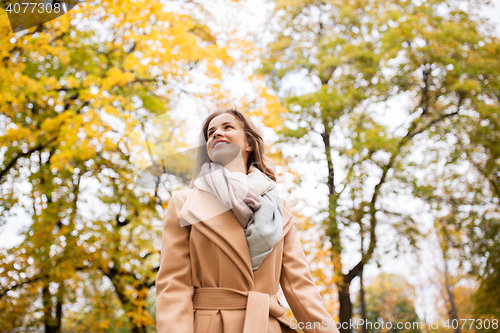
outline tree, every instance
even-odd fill
[[[150,190],[139,187],[134,181],[135,153],[148,153],[136,149],[129,137],[136,127],[140,127],[167,111],[181,95],[216,100],[223,97],[226,92],[221,86],[221,74],[236,62],[229,54],[242,44],[229,32],[221,39],[209,27],[210,15],[197,3],[182,4],[182,10],[175,10],[159,2],[135,2],[99,1],[95,3],[80,3],[79,7],[53,21],[15,35],[10,31],[6,14],[2,9],[0,49],[0,106],[1,114],[0,143],[2,147],[0,174],[0,225],[17,209],[22,209],[32,216],[32,223],[24,233],[24,241],[19,246],[2,250],[0,258],[0,307],[6,315],[0,319],[0,331],[44,325],[45,332],[60,332],[78,325],[79,316],[70,311],[67,326],[64,320],[64,309],[79,300],[96,305],[82,311],[96,320],[92,329],[124,324],[123,316],[114,317],[103,304],[110,292],[82,294],[88,287],[103,285],[113,291],[132,332],[144,332],[155,324],[147,301],[158,270],[160,230],[154,224],[166,207],[169,193],[162,195],[157,187]],[[187,145],[175,136],[169,144],[172,151]],[[176,122],[167,114],[163,128],[172,131]],[[271,117],[276,110],[264,107]],[[91,279],[88,285],[81,282],[84,277]]]
[[[476,327],[480,326],[473,322],[464,320],[468,318],[476,318],[475,313],[474,296],[477,292],[477,283],[466,276],[462,274],[453,274],[443,271],[441,276],[438,276],[439,286],[440,291],[436,299],[436,307],[437,313],[440,319],[440,324],[438,328],[433,330],[439,332],[448,332],[452,331],[466,333],[477,331]]]
[[[286,126],[280,132],[282,143],[307,144],[321,149],[328,200],[327,216],[323,220],[325,239],[331,243],[331,256],[339,288],[340,322],[349,322],[352,314],[349,286],[354,278],[361,275],[364,266],[372,260],[378,243],[378,234],[381,224],[388,224],[411,245],[420,232],[411,214],[390,205],[391,193],[405,194],[413,188],[408,170],[416,164],[413,153],[425,138],[468,117],[469,112],[479,111],[477,103],[484,97],[487,101],[494,100],[498,77],[495,73],[498,63],[493,55],[499,43],[488,31],[484,21],[475,16],[472,9],[475,2],[467,2],[468,9],[464,10],[460,3],[455,1],[431,0],[418,2],[400,1],[304,1],[277,1],[273,18],[275,38],[266,50],[260,70],[280,95],[284,104],[291,111],[284,117]],[[403,129],[391,133],[389,127],[381,121],[374,106],[389,106],[397,97],[405,99],[406,109],[393,109],[394,114],[404,114],[407,119],[402,125]],[[341,261],[347,240],[356,240],[361,260],[354,264],[348,264]],[[291,91],[282,90],[294,75],[301,78]],[[348,234],[356,234],[356,239],[348,239]]]
[[[415,310],[414,304],[415,292],[413,286],[408,283],[402,276],[382,272],[374,278],[366,288],[366,308],[367,318],[364,326],[368,332],[421,332],[423,327]],[[398,323],[411,323],[411,328],[410,326],[398,328]],[[383,320],[384,326],[380,324]],[[375,325],[379,321],[379,326]]]
[[[464,44],[469,48],[476,51],[457,65],[454,61],[450,66],[461,70],[454,75],[459,75],[458,87],[469,91],[465,112],[450,120],[447,127],[432,127],[428,137],[429,141],[421,149],[427,151],[427,158],[419,164],[408,168],[414,193],[429,204],[429,212],[435,216],[435,227],[440,236],[442,248],[449,257],[459,261],[461,269],[468,273],[471,278],[479,281],[479,287],[474,293],[476,318],[491,319],[498,315],[497,309],[500,302],[499,275],[500,241],[499,206],[500,195],[498,138],[500,134],[499,111],[499,64],[495,59],[500,47],[500,39],[491,35],[471,34],[470,37],[476,37],[475,43]]]

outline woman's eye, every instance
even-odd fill
[[[213,135],[214,131],[212,131],[208,133],[208,137],[211,137]],[[229,126],[229,128],[233,128],[233,129],[235,128],[231,125],[226,125],[225,128],[226,130]]]

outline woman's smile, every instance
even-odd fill
[[[214,149],[220,146],[226,145],[230,143],[229,142],[224,140],[216,140],[213,145],[212,149]]]

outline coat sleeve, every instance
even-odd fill
[[[298,322],[292,320],[292,324],[300,328],[306,333],[339,333],[336,324],[331,316],[327,311],[318,288],[314,282],[310,273],[310,267],[302,247],[295,224],[284,237],[282,271],[281,269],[280,283],[285,297],[294,315]],[[289,209],[287,202],[285,200],[284,204],[285,208]]]
[[[192,299],[194,292],[191,276],[191,267],[189,249],[189,244],[190,226],[182,227],[179,222],[178,214],[184,201],[181,198],[178,192],[174,192],[168,206],[163,229],[159,271],[156,280],[156,313],[157,333],[163,333],[180,332],[193,333],[194,329],[194,315]]]

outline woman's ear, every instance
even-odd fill
[[[247,146],[245,150],[246,151],[250,152],[253,151],[253,147],[249,144],[251,143],[247,143]]]

